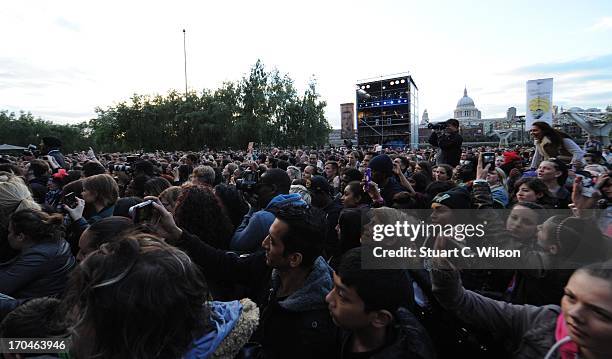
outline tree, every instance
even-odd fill
[[[0,112],[0,139],[19,144],[38,143],[41,135],[54,135],[66,142],[65,148],[84,149],[91,145],[99,151],[162,150],[199,150],[204,147],[217,148],[244,148],[251,141],[267,145],[292,146],[307,144],[312,145],[321,145],[327,142],[330,127],[324,116],[325,103],[316,90],[316,82],[313,78],[303,96],[299,96],[291,78],[275,69],[268,72],[261,61],[257,60],[247,75],[237,82],[226,82],[216,90],[193,91],[186,94],[171,89],[165,96],[135,94],[128,100],[106,108],[95,108],[96,117],[88,122],[75,125],[60,125],[34,118],[31,114],[22,113],[17,118],[14,113]]]

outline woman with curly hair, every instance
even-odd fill
[[[220,249],[228,249],[229,245],[229,241],[233,232],[233,227],[231,222],[223,208],[221,203],[215,195],[211,187],[200,185],[187,185],[183,189],[176,203],[175,208],[174,216],[178,225],[200,238],[204,241],[213,246]]]

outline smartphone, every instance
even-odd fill
[[[493,152],[486,152],[482,153],[483,160],[482,163],[483,169],[488,164],[490,165],[489,170],[493,170],[495,167],[495,153]]]
[[[580,171],[576,171],[576,176],[580,178],[581,179],[582,189],[582,195],[589,198],[593,196],[596,190],[595,187],[596,182],[596,178],[593,178],[593,177],[590,172],[586,171],[582,171],[578,170]]]
[[[148,200],[133,206],[129,208],[128,212],[131,218],[133,219],[134,223],[140,223],[151,222],[153,215],[153,209],[154,209],[152,200]]]
[[[76,195],[74,192],[70,192],[63,197],[62,202],[64,204],[71,208],[75,208],[78,204],[76,197]]]
[[[365,171],[364,176],[366,188],[370,188],[369,187],[371,180],[371,170],[370,168],[366,168]]]

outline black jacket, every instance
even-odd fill
[[[401,359],[405,358],[418,359],[434,358],[436,357],[434,348],[430,338],[425,329],[411,312],[401,307],[395,314],[396,322],[389,330],[387,334],[387,341],[384,347],[371,356],[370,359]],[[344,358],[349,349],[348,346],[351,332],[343,331],[341,335],[338,358]]]
[[[266,265],[265,252],[261,251],[252,254],[239,256],[235,253],[217,249],[201,241],[198,237],[183,231],[182,239],[176,245],[187,252],[194,262],[200,266],[206,278],[228,281],[247,286],[248,295],[258,306],[261,312],[259,327],[252,337],[252,340],[262,345],[265,358],[323,358],[330,357],[334,351],[334,326],[325,301],[325,295],[333,288],[332,271],[321,257],[317,259],[303,287],[286,298],[277,298],[276,293],[280,284],[278,274]]]
[[[65,287],[69,274],[76,262],[69,245],[64,239],[57,242],[50,241],[39,243],[22,251],[17,257],[6,263],[0,264],[0,292],[18,299],[25,299],[57,295],[61,293]]]
[[[40,176],[42,177],[37,177],[29,181],[29,185],[32,192],[32,196],[35,202],[39,204],[45,204],[45,197],[48,190],[47,184],[49,177],[47,176]]]
[[[461,154],[461,147],[463,140],[462,136],[457,133],[451,133],[445,132],[441,134],[434,131],[430,136],[428,141],[432,146],[441,148],[441,152],[438,157],[436,163],[439,164],[447,164],[453,167],[459,165]]]
[[[406,191],[394,177],[389,177],[388,183],[384,186],[380,186],[380,192],[381,196],[385,202],[385,206],[391,207],[393,203],[393,197],[398,193]]]

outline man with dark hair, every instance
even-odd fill
[[[463,140],[462,136],[459,133],[459,121],[452,118],[446,121],[446,126],[444,130],[434,130],[430,136],[428,142],[434,147],[440,148],[440,151],[437,156],[436,164],[447,164],[454,168],[459,164],[461,155],[461,147]]]
[[[367,168],[371,159],[375,157],[377,155],[375,152],[369,151],[364,155],[362,162],[361,161],[360,166],[362,166],[365,168]]]
[[[155,175],[155,167],[153,163],[151,161],[147,160],[140,160],[133,163],[133,165],[134,177],[138,176],[143,175],[151,177]]]
[[[326,226],[324,213],[306,205],[298,206],[288,203],[271,210],[276,216],[261,246],[266,250],[243,256],[217,249],[177,227],[171,214],[157,201],[154,205],[160,215],[160,227],[167,233],[166,239],[189,254],[193,261],[201,267],[205,276],[213,280],[222,280],[247,286],[248,296],[259,305],[261,313],[259,326],[251,340],[262,345],[263,358],[331,358],[334,350],[333,325],[324,297],[332,288],[332,270],[320,255],[325,236]]]
[[[83,163],[82,172],[82,176],[85,177],[90,177],[94,175],[107,173],[104,167],[99,162],[95,161],[89,161],[84,164]]]
[[[271,210],[274,207],[281,206],[286,204],[301,205],[306,205],[298,193],[289,194],[291,182],[286,171],[276,168],[265,170],[261,176],[256,186],[254,193],[257,200],[256,207],[252,207],[250,211],[245,215],[242,222],[235,232],[230,242],[230,249],[243,252],[252,252],[258,249],[259,245],[267,235],[271,225],[274,221],[275,217]]]
[[[325,297],[333,320],[342,330],[336,358],[434,358],[435,354],[428,334],[415,317],[408,309],[413,306],[414,299],[411,279],[404,270],[372,270],[362,269],[361,248],[354,248],[345,253],[334,276],[334,289]]]
[[[188,153],[190,154],[185,155],[185,164],[195,167],[200,163],[199,159],[197,155],[193,153]]]

